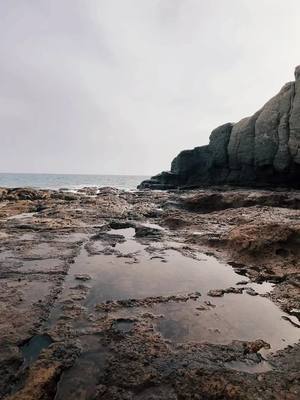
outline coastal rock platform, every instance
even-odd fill
[[[144,191],[129,192],[108,188],[76,192],[27,189],[0,189],[0,397],[11,400],[64,399],[72,400],[103,399],[111,400],[190,399],[300,399],[300,210],[300,191],[234,190]]]

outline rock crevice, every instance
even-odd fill
[[[300,187],[300,65],[295,70],[295,81],[285,84],[278,94],[271,99],[258,111],[254,115],[247,117],[236,123],[227,123],[218,127],[211,132],[208,145],[197,147],[191,150],[185,150],[178,154],[172,162],[170,171],[163,172],[141,183],[140,188],[165,189],[183,187],[219,185],[258,186],[273,186]]]

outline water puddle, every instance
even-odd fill
[[[189,342],[207,342],[217,344],[228,344],[235,340],[240,340],[253,341],[257,339],[261,339],[270,344],[271,350],[261,350],[261,353],[265,355],[271,352],[275,352],[300,340],[300,330],[292,326],[290,322],[282,319],[284,313],[270,300],[260,296],[252,296],[246,293],[244,294],[228,294],[221,298],[216,298],[210,301],[210,305],[206,305],[207,300],[201,298],[200,301],[189,301],[185,303],[174,303],[160,304],[153,307],[152,313],[164,316],[157,321],[157,328],[164,337],[176,343]]]
[[[73,264],[67,277],[61,301],[67,301],[74,293],[74,288],[87,285],[89,289],[81,304],[93,313],[96,304],[112,300],[139,299],[154,296],[166,296],[201,292],[200,299],[181,302],[170,302],[152,306],[152,312],[165,316],[159,320],[157,328],[163,336],[175,342],[197,341],[226,344],[234,340],[249,340],[262,339],[271,344],[271,351],[276,351],[300,340],[300,330],[290,322],[286,315],[272,302],[264,297],[258,295],[271,291],[274,285],[266,282],[261,284],[251,282],[235,272],[233,268],[208,255],[200,254],[195,258],[185,256],[175,249],[162,249],[154,246],[150,252],[148,247],[135,240],[134,236],[135,232],[134,228],[109,230],[105,240],[100,240],[100,246],[109,247],[113,253],[90,255],[84,248]],[[221,297],[211,297],[206,294],[212,290],[225,289],[230,287],[243,288],[242,294],[226,293]],[[123,236],[124,240],[113,241],[113,245],[109,246],[109,242],[116,235]]]
[[[24,360],[23,364],[24,368],[30,365],[35,361],[37,360],[42,350],[43,350],[49,347],[53,342],[50,336],[43,334],[45,335],[38,335],[34,336],[27,342],[20,347],[21,352]]]
[[[99,380],[103,374],[106,360],[107,353],[101,345],[97,336],[93,335],[88,335],[90,336],[81,337],[81,344],[85,350],[72,368],[64,372],[57,387],[57,392],[54,400],[63,400],[67,399],[86,400],[93,398],[96,391]]]
[[[147,251],[147,246],[140,243],[134,239],[134,228],[108,231],[108,235],[123,235],[126,240],[120,243],[116,243],[112,246],[96,242],[91,244],[101,250],[105,246],[111,250],[108,255],[100,254],[90,256],[84,248],[72,266],[66,282],[66,288],[74,286],[76,282],[76,276],[87,273],[91,278],[88,283],[92,287],[84,304],[90,307],[96,304],[109,300],[116,300],[132,298],[142,298],[152,296],[162,296],[188,293],[198,291],[204,294],[211,289],[225,288],[236,284],[242,277],[234,272],[232,268],[220,262],[213,257],[201,254],[200,259],[195,259],[184,256],[175,249],[165,250],[156,245],[153,251]]]
[[[141,299],[158,296],[182,295],[180,300],[147,304],[147,300],[140,306],[128,308],[124,305],[116,313],[112,328],[117,334],[126,335],[134,334],[136,322],[146,313],[159,316],[148,321],[162,336],[175,344],[189,342],[204,342],[218,344],[228,344],[235,340],[249,341],[262,339],[271,345],[271,349],[260,353],[265,356],[300,340],[300,329],[292,325],[290,321],[282,317],[286,316],[276,305],[266,298],[259,295],[271,291],[273,285],[267,282],[260,284],[250,282],[248,278],[236,273],[232,267],[204,254],[183,254],[187,249],[181,249],[178,243],[149,242],[144,244],[136,240],[134,227],[101,232],[85,244],[71,266],[61,294],[52,311],[48,323],[51,329],[64,313],[69,324],[72,319],[73,328],[85,333],[79,337],[84,351],[73,367],[64,373],[58,387],[56,400],[67,398],[88,399],[96,389],[99,378],[103,373],[107,352],[101,345],[98,336],[85,334],[87,329],[96,316],[102,318],[104,314],[96,311],[97,304],[120,300]],[[263,360],[259,363],[246,363],[232,362],[226,367],[252,373],[267,372],[271,366]],[[208,295],[209,291],[228,288],[241,289],[239,293],[226,292],[220,297],[212,297]],[[193,299],[183,296],[200,291],[201,296]],[[80,308],[86,310],[81,315]],[[59,323],[65,323],[63,317]],[[157,227],[147,226],[152,229]]]

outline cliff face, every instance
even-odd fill
[[[300,187],[300,65],[295,69],[295,81],[287,83],[276,96],[271,99],[258,111],[250,117],[245,118],[234,124],[228,123],[213,130],[210,136],[208,145],[182,151],[172,162],[170,172],[164,172],[148,180],[141,183],[140,188],[166,189],[182,186],[220,185],[224,184],[244,186],[281,186]]]

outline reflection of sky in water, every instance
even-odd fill
[[[84,249],[71,269],[72,274],[85,273],[90,274],[93,278],[89,283],[92,287],[87,303],[91,304],[115,299],[138,298],[153,296],[187,293],[194,291],[199,291],[205,293],[210,289],[227,287],[235,284],[243,278],[236,274],[230,266],[221,263],[211,256],[201,255],[201,261],[186,257],[175,250],[162,251],[158,253],[168,262],[164,262],[159,258],[152,258],[156,254],[149,254],[143,245],[133,239],[134,228],[118,230],[114,232],[128,236],[127,242],[115,245],[115,249],[125,254],[132,253],[137,254],[138,263],[129,264],[131,260],[123,257],[118,258],[114,256],[97,255],[89,257]]]
[[[292,326],[290,322],[281,318],[284,313],[272,302],[264,297],[258,296],[253,297],[247,294],[227,294],[221,298],[215,298],[211,301],[216,307],[207,307],[207,310],[196,310],[204,302],[200,297],[199,301],[189,301],[186,303],[175,303],[161,304],[154,306],[152,310],[154,314],[161,314],[165,317],[158,320],[157,325],[159,330],[163,336],[176,342],[197,341],[225,344],[229,343],[234,340],[251,340],[262,339],[271,344],[271,351],[276,351],[300,340],[300,330]]]
[[[234,340],[249,340],[262,339],[272,345],[271,352],[285,347],[289,344],[297,342],[300,338],[300,330],[281,318],[284,314],[272,301],[260,296],[251,296],[247,293],[241,294],[226,294],[220,298],[212,298],[207,296],[207,292],[212,289],[220,289],[234,286],[241,281],[248,281],[244,286],[251,287],[260,293],[265,293],[271,290],[273,285],[269,283],[258,284],[249,282],[248,278],[235,273],[232,267],[222,263],[213,257],[203,254],[199,254],[199,259],[186,257],[176,250],[160,250],[156,242],[152,245],[158,249],[155,254],[150,254],[145,250],[146,246],[134,240],[134,228],[129,228],[110,232],[124,235],[127,240],[123,243],[117,244],[114,248],[124,254],[131,253],[137,254],[138,263],[129,264],[130,259],[113,255],[101,255],[89,256],[84,248],[72,266],[66,282],[66,289],[63,296],[68,297],[68,289],[78,282],[74,279],[74,275],[83,273],[88,274],[93,278],[87,282],[91,289],[85,302],[86,306],[93,308],[95,304],[109,300],[136,298],[142,298],[150,296],[164,296],[174,294],[185,294],[199,290],[202,295],[197,301],[189,301],[185,303],[178,303],[158,304],[150,309],[155,314],[163,314],[164,318],[158,320],[157,325],[162,335],[176,342],[196,341],[227,344]],[[207,310],[196,310],[206,300],[211,301],[216,307],[207,307]],[[163,256],[167,262],[163,262],[160,258],[150,259],[155,255]]]
[[[136,322],[142,314],[149,312],[161,317],[149,320],[152,325],[166,338],[176,343],[189,342],[202,342],[227,344],[235,340],[251,340],[262,339],[271,344],[271,351],[275,351],[298,341],[300,337],[300,330],[294,327],[287,321],[281,318],[284,314],[272,301],[260,296],[252,296],[246,293],[240,294],[226,294],[222,297],[213,298],[206,295],[209,290],[233,286],[242,281],[248,282],[235,287],[251,287],[261,294],[272,290],[272,285],[268,283],[259,284],[251,283],[248,278],[235,273],[232,267],[222,263],[210,256],[199,254],[199,260],[186,257],[176,250],[162,250],[162,242],[151,243],[156,250],[153,254],[146,251],[147,246],[135,241],[133,228],[109,232],[124,235],[127,240],[123,243],[119,243],[113,248],[123,254],[134,253],[139,262],[131,264],[129,258],[101,254],[90,256],[84,248],[71,266],[60,300],[53,309],[50,319],[52,325],[62,312],[60,305],[64,300],[68,300],[73,287],[80,283],[75,278],[75,274],[88,274],[93,278],[86,283],[90,288],[87,299],[82,302],[90,311],[94,311],[94,305],[107,300],[135,298],[185,293],[200,291],[202,296],[196,300],[189,300],[185,302],[157,304],[150,307],[122,308],[110,314],[111,318],[116,318],[113,328],[125,335],[130,334]],[[99,378],[104,373],[107,354],[96,336],[90,335],[80,338],[84,351],[73,367],[64,372],[59,384],[55,400],[67,398],[90,398],[96,389]],[[267,372],[271,367],[267,361],[257,362],[229,362],[227,368],[253,373]],[[95,240],[92,245],[99,251],[110,244]],[[76,323],[82,328],[86,327],[87,321],[79,319]],[[151,258],[154,256],[161,256],[168,262],[162,262],[162,258]],[[267,355],[269,351],[262,350],[262,354]],[[207,305],[205,301],[212,303],[214,307]],[[173,245],[178,248],[178,243]]]
[[[50,346],[51,343],[53,342],[51,338],[47,335],[36,335],[31,338],[28,342],[24,344],[21,348],[22,355],[24,359],[24,366],[27,366],[31,364],[36,360],[37,360],[42,350]]]

